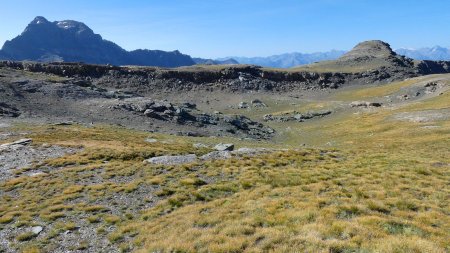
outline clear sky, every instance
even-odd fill
[[[128,50],[140,48],[168,50],[179,50],[192,56],[213,58],[227,56],[265,56],[288,52],[306,52],[327,51],[333,49],[349,50],[358,42],[371,39],[381,39],[391,44],[393,48],[405,47],[414,48],[438,45],[450,48],[450,1],[443,0],[251,0],[69,0],[0,0],[0,44],[20,34],[28,23],[36,16],[43,16],[51,21],[69,19],[82,21],[106,39],[114,42]]]

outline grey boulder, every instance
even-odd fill
[[[220,151],[232,151],[234,148],[234,144],[227,144],[219,143],[221,144],[217,144],[214,148],[215,150]]]
[[[232,157],[230,151],[214,151],[200,157],[201,160],[211,160],[224,159],[228,159]]]

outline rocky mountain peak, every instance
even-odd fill
[[[91,33],[93,33],[93,31],[86,25],[84,23],[72,20],[64,20],[62,21],[56,21],[54,22],[58,28],[66,30],[74,30],[78,32],[82,32],[87,31]]]
[[[343,60],[349,60],[361,58],[387,58],[391,56],[395,56],[396,54],[392,49],[389,44],[380,40],[373,40],[369,41],[362,42],[358,44],[350,51],[345,54],[338,59]]]
[[[38,16],[34,18],[32,22],[29,23],[31,24],[43,24],[50,23],[46,18],[41,16]]]
[[[72,20],[55,21],[51,22],[40,15],[33,19],[22,33],[14,39],[6,41],[0,52],[0,59],[15,60],[25,60],[51,62],[59,61],[74,62],[82,62],[98,64],[129,65],[140,65],[170,67],[186,66],[195,64],[191,57],[183,54],[178,51],[168,52],[157,50],[137,50],[129,52],[112,42],[103,39],[101,35],[97,34],[84,23]]]

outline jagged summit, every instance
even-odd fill
[[[32,22],[29,23],[32,24],[41,24],[50,23],[46,18],[41,16],[37,16]]]
[[[45,17],[41,16],[37,16],[30,22],[27,28],[25,31],[30,29],[31,28],[35,28],[38,24],[40,27],[45,26],[51,26],[54,28],[59,28],[67,30],[70,29],[78,31],[78,32],[87,31],[93,32],[88,26],[81,22],[73,20],[68,20],[49,22]]]
[[[5,43],[0,51],[0,59],[15,60],[25,60],[49,62],[59,61],[74,62],[81,62],[99,64],[132,65],[171,67],[194,65],[195,63],[190,56],[182,54],[178,51],[168,52],[157,50],[139,50],[128,52],[111,41],[105,40],[98,34],[97,34],[84,23],[73,20],[54,21],[50,22],[44,17],[38,16],[30,22],[26,28],[19,36]]]
[[[81,22],[76,21],[72,20],[64,20],[62,21],[56,21],[54,22],[59,28],[67,30],[70,29],[74,29],[78,31],[83,31],[85,30],[93,32],[88,26]]]
[[[365,41],[358,44],[350,51],[343,55],[339,60],[352,60],[360,58],[386,58],[397,55],[392,49],[389,44],[383,41],[379,40],[371,40],[369,41]]]

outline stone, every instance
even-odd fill
[[[166,110],[162,113],[165,115],[170,116],[174,115],[174,112],[170,110]]]
[[[247,148],[243,147],[245,148],[240,148],[234,151],[231,152],[234,154],[256,154],[266,152],[269,150],[265,148]]]
[[[65,121],[63,122],[59,122],[52,125],[56,126],[68,126],[73,125],[73,122],[69,121]]]
[[[0,102],[0,116],[14,117],[18,117],[21,114],[18,109],[3,102]]]
[[[43,227],[41,226],[34,226],[33,228],[32,226],[31,232],[36,235],[37,235],[43,231]]]
[[[367,105],[373,107],[381,107],[382,105],[382,103],[378,102],[371,102]]]
[[[194,154],[188,154],[188,155],[168,156],[163,156],[153,157],[144,161],[146,163],[158,164],[171,165],[189,163],[193,162],[197,160],[197,156]]]
[[[157,118],[161,117],[158,115],[160,114],[158,114],[152,109],[148,109],[144,111],[144,115],[148,117]]]
[[[228,159],[232,157],[230,151],[214,151],[209,153],[208,153],[200,157],[201,160],[211,160],[224,159]]]
[[[209,146],[205,144],[201,143],[194,143],[193,146],[195,148],[199,148],[197,149],[204,148],[209,148]]]
[[[193,103],[186,102],[181,105],[183,108],[191,109],[195,109],[197,106],[197,105]]]
[[[366,107],[366,102],[360,101],[354,101],[350,103],[350,106],[353,107]]]
[[[234,148],[234,144],[226,144],[221,143],[217,144],[214,148],[215,150],[220,151],[232,151]]]
[[[150,109],[151,109],[158,112],[162,112],[168,109],[166,105],[160,102],[158,102],[154,103],[153,105],[151,105]]]
[[[11,147],[14,148],[19,147],[19,148],[26,145],[30,144],[32,141],[32,139],[20,139],[11,143],[7,143],[3,144],[0,145],[0,151],[3,150],[7,149]]]
[[[246,102],[240,102],[238,106],[239,109],[245,109],[249,107],[248,103]]]
[[[151,143],[155,143],[159,141],[158,140],[153,138],[149,138],[145,139],[145,142]]]
[[[382,105],[382,103],[378,102],[374,102],[358,101],[354,101],[350,103],[350,106],[353,107],[381,107]]]
[[[259,99],[255,99],[251,101],[252,106],[257,107],[267,107],[267,105],[260,100]]]
[[[409,95],[405,94],[403,95],[401,95],[397,96],[397,99],[404,100],[406,100],[410,99]]]
[[[267,114],[263,116],[263,120],[266,121],[270,121],[274,120],[273,115],[269,114]]]
[[[32,141],[32,139],[31,139],[25,138],[27,139],[20,139],[16,141],[11,143],[11,145],[27,145],[31,143]]]

